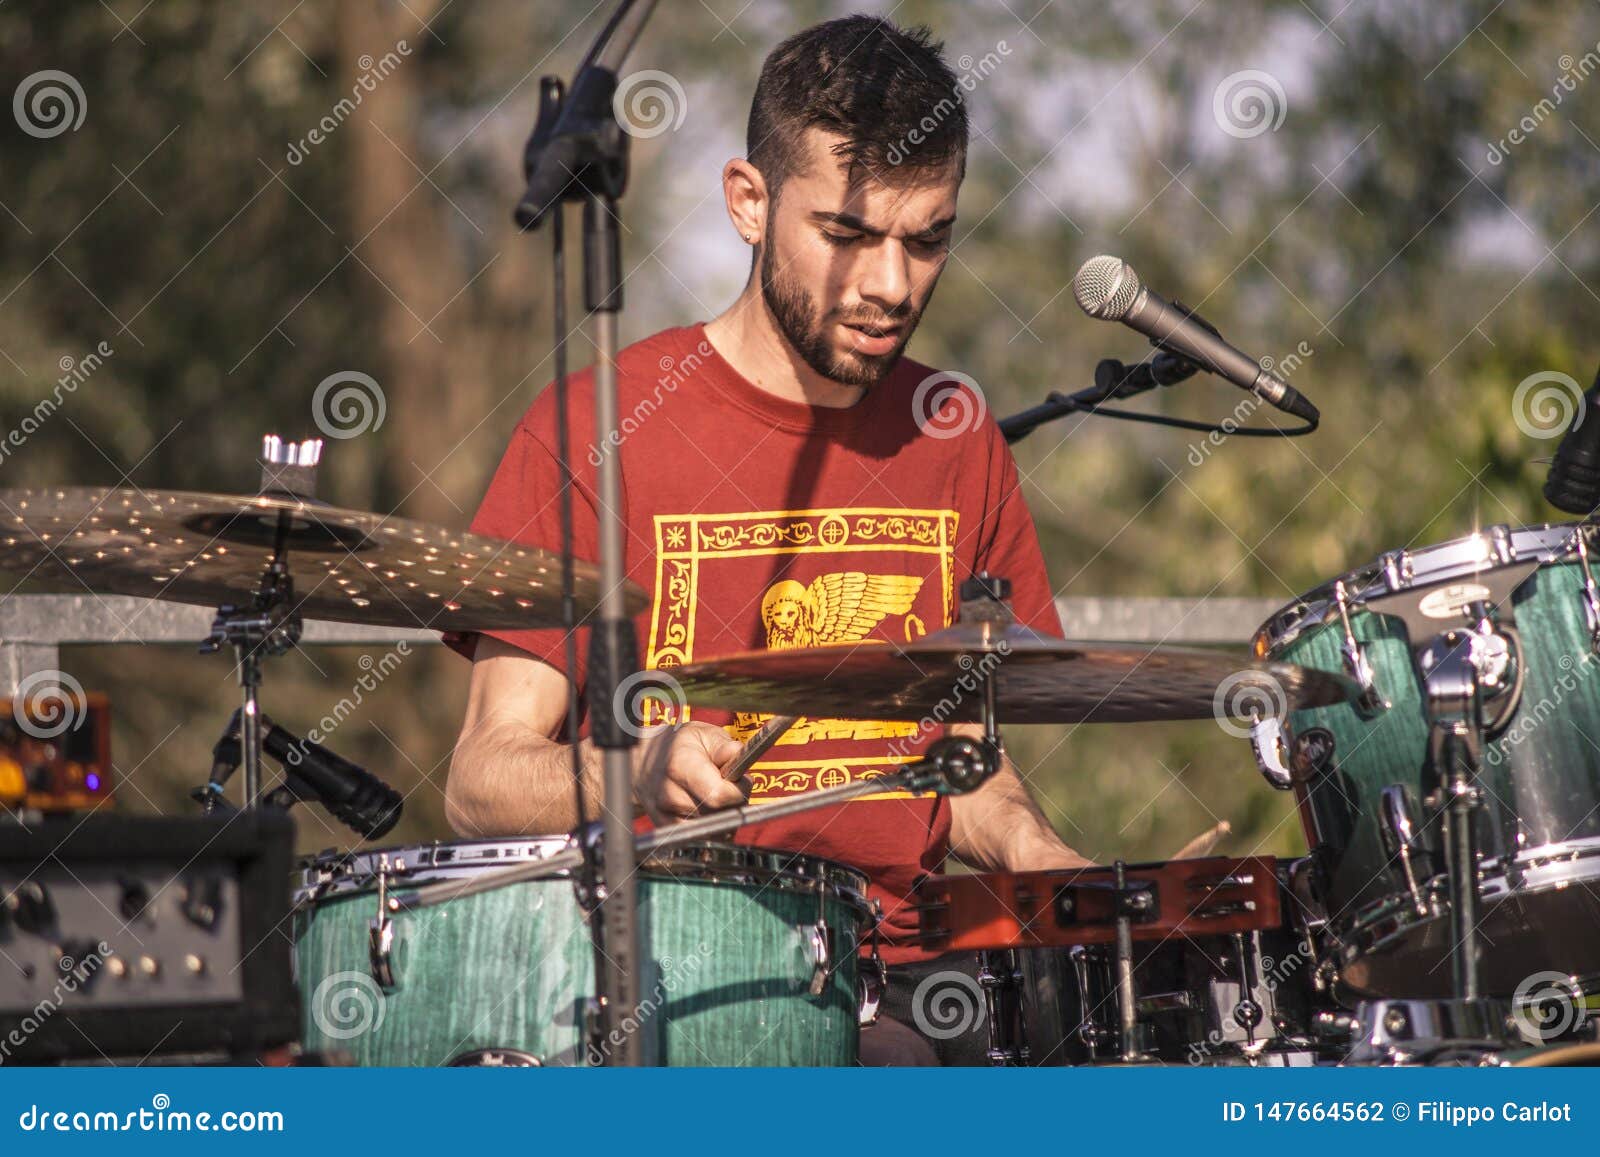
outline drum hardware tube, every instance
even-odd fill
[[[631,856],[641,858],[657,851],[726,834],[750,823],[781,818],[891,789],[956,795],[979,787],[998,767],[992,748],[968,737],[954,736],[935,741],[921,759],[887,775],[794,796],[771,803],[732,808],[658,828],[629,841]],[[428,885],[390,899],[390,911],[411,911],[467,896],[572,870],[582,865],[583,851],[571,846],[536,861],[495,871],[478,878]]]
[[[1137,1025],[1132,965],[1132,897],[1126,894],[1126,863],[1119,858],[1113,865],[1115,885],[1117,892],[1116,939],[1116,966],[1120,1039],[1122,1060],[1129,1061],[1137,1059],[1140,1053],[1137,1037]],[[1144,898],[1148,900],[1148,893],[1143,893]]]
[[[1478,957],[1479,951],[1477,862],[1472,813],[1480,801],[1475,781],[1482,742],[1483,704],[1477,668],[1472,659],[1469,633],[1453,629],[1433,638],[1417,650],[1417,664],[1424,683],[1426,713],[1430,722],[1429,757],[1437,785],[1433,806],[1442,814],[1450,906],[1453,982],[1457,999],[1472,1000],[1479,997]]]
[[[1254,966],[1256,952],[1260,945],[1252,933],[1251,943],[1247,945],[1245,933],[1234,933],[1232,937],[1238,958],[1239,979],[1241,986],[1241,998],[1232,1011],[1234,1022],[1246,1032],[1246,1050],[1253,1048],[1256,1043],[1256,1030],[1264,1020],[1265,1014],[1263,1008],[1255,998],[1257,983]]]
[[[1026,1061],[1030,1055],[1026,1034],[1022,1029],[1019,988],[1023,977],[1017,952],[1012,949],[982,951],[978,953],[977,981],[983,992],[988,1020],[988,1045],[986,1056],[993,1067],[1015,1067]]]

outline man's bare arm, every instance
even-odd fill
[[[969,866],[988,871],[1017,871],[1058,869],[1087,866],[1093,863],[1062,841],[1031,796],[1010,759],[1006,757],[1000,770],[974,792],[950,797],[952,822],[951,837],[952,853]],[[981,727],[963,724],[950,727],[952,733],[982,739]]]
[[[465,836],[564,834],[578,825],[573,786],[571,746],[554,739],[565,717],[569,684],[562,672],[491,636],[480,636],[476,648],[463,727],[454,751],[446,789],[446,816],[453,830]],[[740,745],[720,729],[692,722],[677,730],[658,732],[634,748],[635,803],[666,820],[743,803],[746,796],[740,786],[724,783],[717,768],[735,756]],[[601,753],[586,739],[580,744],[588,819],[599,818],[602,795]]]

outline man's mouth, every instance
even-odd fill
[[[893,323],[863,322],[841,322],[841,327],[847,331],[849,343],[859,352],[871,355],[879,355],[892,352],[903,331],[903,327]]]

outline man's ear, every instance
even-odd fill
[[[744,158],[734,158],[726,163],[722,176],[726,207],[731,220],[742,239],[753,245],[762,242],[769,208],[767,185],[761,173]]]

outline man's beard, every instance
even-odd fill
[[[763,298],[785,339],[813,371],[830,380],[846,385],[870,388],[884,379],[898,362],[921,316],[907,301],[886,315],[863,317],[838,314],[822,317],[811,295],[798,283],[780,279],[770,239],[761,256],[760,273]],[[827,335],[835,323],[883,323],[891,323],[901,327],[900,339],[893,350],[883,355],[869,355],[849,349],[838,350]]]

